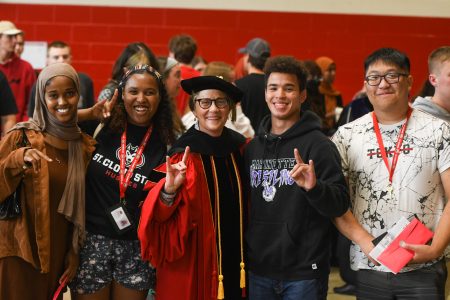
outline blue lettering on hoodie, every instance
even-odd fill
[[[280,187],[284,185],[293,185],[294,181],[289,174],[290,170],[294,167],[296,163],[295,158],[280,158],[278,159],[252,160],[252,163],[250,167],[251,183],[251,187],[257,187],[263,184],[266,186],[275,186]]]

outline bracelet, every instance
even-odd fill
[[[163,188],[160,192],[160,198],[166,205],[171,206],[173,203],[176,196],[176,192],[172,193],[168,193],[164,191],[164,189]]]

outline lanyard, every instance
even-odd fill
[[[127,129],[126,126],[121,138],[120,161],[120,181],[119,185],[120,191],[120,200],[124,202],[125,196],[125,192],[130,182],[133,172],[141,158],[143,152],[152,132],[152,126],[150,126],[147,131],[141,143],[131,164],[127,172],[125,174],[126,150],[126,133]]]
[[[374,112],[372,114],[374,128],[381,154],[385,164],[389,172],[389,181],[392,185],[392,180],[393,176],[397,163],[400,152],[400,149],[403,142],[404,136],[407,126],[407,124],[412,112],[412,108],[409,108],[407,114],[406,120],[401,129],[396,143],[394,155],[392,161],[392,165],[390,168],[389,165],[386,150],[384,146],[383,141],[380,130],[378,121]]]

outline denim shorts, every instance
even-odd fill
[[[144,262],[141,258],[140,249],[140,244],[138,240],[121,240],[113,239],[100,235],[87,233],[85,245],[80,252],[80,264],[75,277],[69,285],[72,293],[79,294],[90,294],[96,292],[109,284],[114,280],[126,288],[142,291],[154,288],[156,277],[155,269],[152,268],[148,262]]]

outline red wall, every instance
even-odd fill
[[[25,31],[27,40],[48,41],[59,39],[66,41],[72,46],[74,59],[73,63],[76,69],[90,74],[93,79],[97,93],[107,81],[111,72],[112,64],[127,43],[137,41],[146,42],[157,55],[166,55],[168,39],[173,35],[181,33],[188,33],[196,39],[199,45],[199,53],[209,61],[220,60],[234,64],[239,56],[237,49],[245,45],[248,40],[258,36],[270,41],[274,55],[285,54],[293,55],[301,59],[312,59],[322,55],[331,56],[337,63],[337,76],[336,85],[343,93],[344,99],[347,103],[353,94],[362,86],[363,71],[362,66],[364,58],[375,49],[384,46],[394,47],[404,51],[409,55],[412,63],[412,73],[415,79],[413,95],[427,76],[427,54],[436,47],[450,44],[450,18],[432,18],[295,13],[201,10],[80,6],[0,4],[0,19],[9,19]]]

